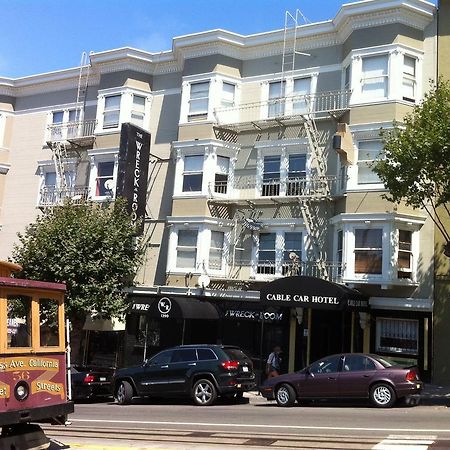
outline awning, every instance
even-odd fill
[[[319,309],[337,310],[350,309],[361,311],[367,310],[369,306],[369,302],[368,298],[356,290],[343,285],[327,281],[319,278],[307,276],[293,276],[278,279],[263,286],[260,292],[261,304],[282,307],[287,307],[296,308],[301,307]]]
[[[152,318],[175,319],[196,319],[215,320],[219,319],[219,313],[214,305],[207,301],[203,301],[185,296],[181,297],[153,296],[135,297],[132,300],[131,313],[145,314]]]

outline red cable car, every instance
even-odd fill
[[[31,423],[36,422],[64,424],[68,414],[74,411],[73,403],[67,400],[66,343],[65,335],[64,304],[65,284],[36,281],[11,277],[12,272],[21,271],[21,266],[0,260],[0,424],[2,431],[0,438],[0,448],[15,448],[19,449],[45,448],[45,443],[49,442],[40,427]]]

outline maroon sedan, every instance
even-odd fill
[[[332,355],[315,362],[301,371],[267,379],[260,388],[261,394],[268,399],[277,401],[278,406],[288,407],[293,405],[296,400],[300,401],[308,399],[359,399],[368,398],[376,407],[385,408],[393,406],[398,399],[406,399],[408,404],[417,404],[419,400],[419,394],[422,388],[422,383],[419,378],[417,368],[399,365],[387,358],[372,354],[359,354],[353,353]]]

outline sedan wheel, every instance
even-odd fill
[[[285,407],[291,407],[295,403],[296,397],[293,387],[287,384],[282,384],[276,391],[276,399],[278,406]]]
[[[194,384],[193,391],[193,397],[194,401],[197,405],[204,406],[208,406],[214,403],[217,397],[217,392],[215,387],[213,383],[206,379],[201,379]]]
[[[130,403],[133,396],[133,389],[129,382],[125,381],[121,381],[117,389],[115,397],[118,404],[123,405],[129,404]]]
[[[371,389],[370,394],[370,398],[372,402],[376,407],[385,408],[392,407],[396,400],[396,395],[392,387],[387,384],[375,384]]]

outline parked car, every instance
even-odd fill
[[[297,372],[267,379],[260,388],[261,394],[268,399],[277,401],[278,406],[287,407],[292,406],[296,400],[300,401],[310,399],[353,399],[364,398],[369,399],[376,407],[385,408],[393,406],[398,399],[406,399],[409,404],[417,404],[422,387],[417,368],[400,365],[387,358],[373,354],[339,354],[326,357]]]
[[[111,383],[114,372],[114,368],[101,368],[78,366],[71,366],[71,378],[72,400],[83,400],[95,398],[112,396],[112,392]]]
[[[253,389],[256,385],[252,362],[238,347],[222,345],[183,345],[162,351],[154,356],[141,366],[129,368],[120,369],[115,372],[113,383],[115,400],[121,405],[130,403],[133,397],[147,397],[190,396],[197,405],[205,406],[213,404],[218,396],[231,397],[241,397],[243,392]]]

